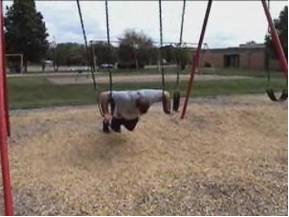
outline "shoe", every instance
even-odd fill
[[[103,122],[103,132],[106,133],[110,133],[109,124],[110,123],[107,123]]]
[[[121,133],[121,124],[119,119],[117,119],[113,118],[111,121],[110,127],[114,132]]]
[[[121,128],[117,129],[113,129],[114,132],[121,133]]]

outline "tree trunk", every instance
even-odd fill
[[[24,73],[27,73],[28,65],[28,61],[26,60],[24,60]]]

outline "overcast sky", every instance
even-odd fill
[[[204,42],[208,43],[209,47],[222,47],[237,46],[242,43],[252,40],[259,42],[263,42],[267,27],[267,23],[261,1],[214,1],[211,10]],[[111,34],[112,40],[117,40],[123,33],[127,29],[133,29],[143,32],[155,41],[159,41],[159,30],[158,1],[109,1],[109,10]],[[77,9],[76,1],[36,1],[37,10],[43,14],[49,34],[49,41],[55,37],[57,42],[78,42],[83,43],[83,39]],[[106,40],[105,8],[105,1],[81,1],[81,5],[83,13],[85,25],[89,40]],[[184,28],[183,41],[197,43],[207,5],[207,1],[187,1]],[[182,1],[163,1],[163,31],[164,41],[172,41],[176,42],[179,40],[182,4]],[[271,11],[273,18],[277,18],[280,12],[288,2],[286,1],[271,1]],[[5,5],[11,5],[11,2],[5,2]]]

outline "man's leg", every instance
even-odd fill
[[[125,126],[127,130],[132,131],[134,130],[139,120],[139,118],[135,118],[137,119],[129,120],[124,120],[123,123],[124,127]]]
[[[111,121],[110,127],[112,127],[110,128],[116,132],[121,132],[121,125],[123,121],[122,119],[118,119],[113,117]]]
[[[109,122],[105,120],[103,120],[103,132],[108,133],[110,133],[109,124]]]

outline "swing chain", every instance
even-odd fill
[[[105,0],[105,4],[106,18],[106,22],[107,38],[107,42],[109,50],[109,59],[112,59],[110,58],[111,56],[111,49],[110,34],[109,17],[108,0]],[[109,87],[110,95],[112,95],[112,73],[110,67],[108,67],[109,77]]]
[[[84,24],[82,13],[79,0],[76,0],[78,9],[82,31],[85,45],[86,53],[87,60],[89,61],[90,69],[92,76],[94,90],[96,91],[96,85],[95,76],[93,70],[91,59],[91,57],[89,53],[88,43],[87,41],[87,37],[85,29]]]
[[[160,67],[162,78],[162,90],[164,94],[165,88],[165,80],[164,67],[162,51],[163,47],[163,34],[162,17],[162,0],[159,0],[159,14],[160,30],[160,44],[159,55]]]
[[[185,12],[186,4],[186,0],[183,0],[183,6],[182,13],[181,22],[180,37],[178,48],[180,51],[181,49],[183,37],[183,32],[184,22]],[[181,61],[179,64],[180,68],[181,69],[179,70],[177,70],[177,82],[176,80],[177,91],[179,91],[180,74],[180,70],[183,70],[182,69]],[[179,62],[180,60],[182,58],[179,58]]]

